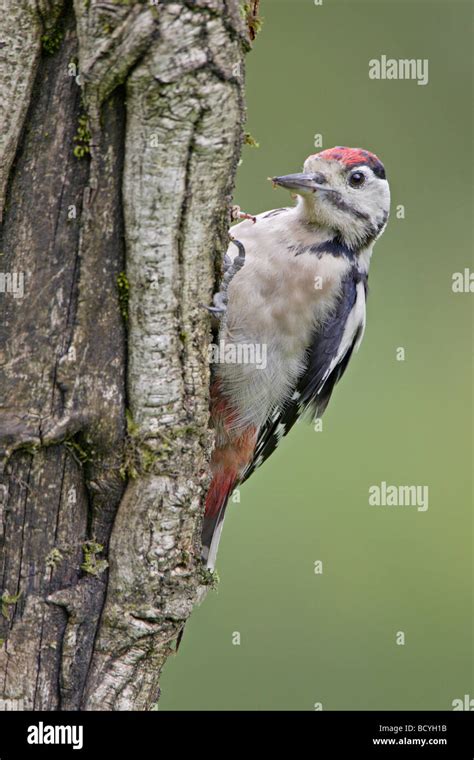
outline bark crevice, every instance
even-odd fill
[[[36,13],[15,7],[14,20],[1,19],[11,58],[8,70],[0,64],[0,83],[6,87],[7,135],[0,142],[0,196],[8,195],[0,238],[3,271],[25,273],[25,296],[17,301],[10,293],[0,293],[0,529],[3,612],[0,618],[2,698],[17,698],[36,709],[150,709],[158,697],[160,671],[204,587],[198,550],[200,519],[212,438],[208,429],[209,319],[201,304],[212,301],[216,263],[225,247],[233,183],[242,140],[243,104],[243,56],[248,40],[237,0],[109,6],[78,0],[73,3],[38,3]],[[118,288],[119,275],[128,288],[128,320],[125,324]],[[128,446],[141,463],[133,474],[126,466]],[[40,39],[48,31],[53,55],[45,57]],[[13,90],[11,65],[22,78],[19,93]],[[86,114],[90,139],[78,130]],[[68,70],[78,60],[76,77]]]

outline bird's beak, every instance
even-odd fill
[[[315,176],[311,174],[299,173],[297,174],[293,174],[269,178],[274,185],[282,187],[298,194],[306,194],[313,193],[317,190],[322,190],[331,191],[331,188],[316,181]]]

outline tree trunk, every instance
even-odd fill
[[[243,116],[243,55],[248,46],[249,31],[236,0],[189,0],[173,2],[24,0],[14,3],[0,0],[0,70],[2,135],[0,139],[0,202],[4,213],[0,245],[0,538],[1,542],[0,695],[35,710],[147,710],[158,700],[160,671],[182,627],[209,580],[199,561],[200,519],[211,439],[208,429],[209,319],[201,304],[210,303],[225,241],[233,182],[240,151]]]

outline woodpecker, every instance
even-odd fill
[[[215,295],[210,310],[219,321],[219,352],[212,369],[211,396],[211,423],[215,432],[215,445],[211,462],[212,478],[206,499],[202,533],[202,559],[208,569],[213,570],[227,502],[234,488],[243,482],[269,457],[300,415],[307,413],[320,418],[328,404],[334,387],[343,374],[353,353],[358,350],[364,334],[368,271],[374,243],[384,231],[389,216],[390,192],[383,165],[376,155],[366,150],[339,146],[310,156],[304,163],[303,172],[270,178],[274,185],[289,191],[298,199],[296,205],[264,212],[254,217],[250,216],[230,229],[231,242],[224,258],[224,273],[221,291]],[[242,361],[252,346],[260,349],[266,362]]]

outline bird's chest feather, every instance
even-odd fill
[[[303,369],[307,350],[315,330],[332,319],[341,291],[341,284],[352,266],[347,259],[326,254],[317,256],[310,253],[295,256],[286,243],[280,239],[265,256],[259,256],[258,246],[247,246],[246,263],[230,284],[227,316],[219,337],[227,344],[255,345],[257,354],[262,360],[258,367],[256,363],[219,364],[217,372],[225,394],[236,408],[239,424],[261,426],[274,407],[281,405],[292,391]]]

